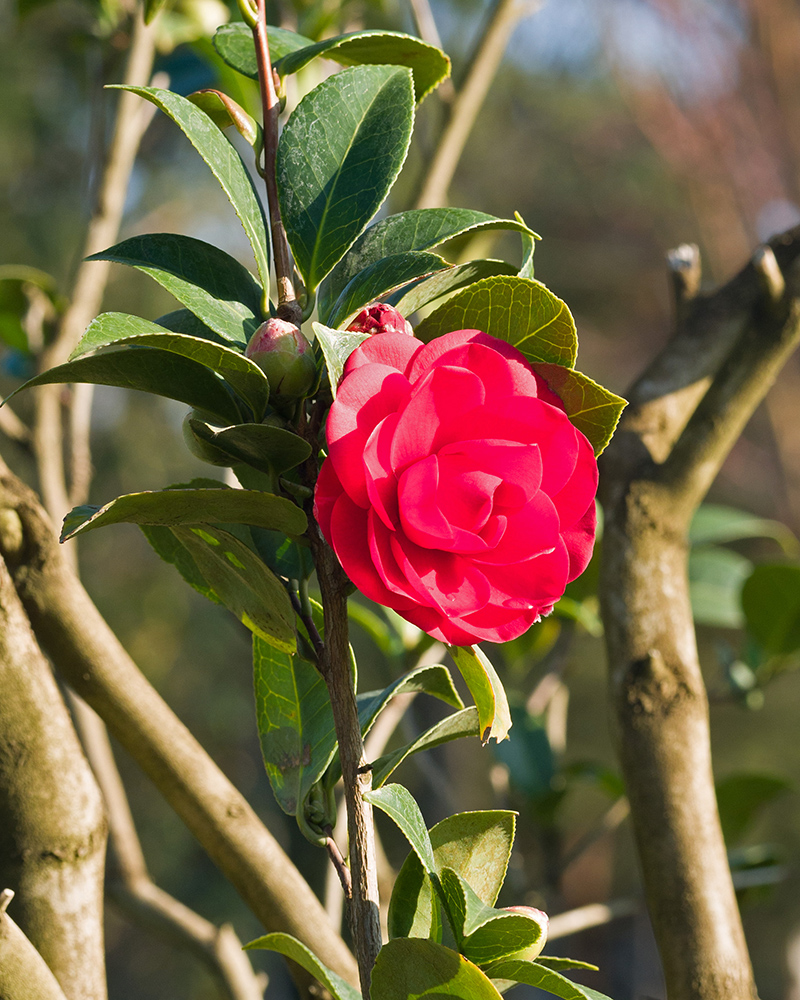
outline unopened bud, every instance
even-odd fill
[[[511,960],[534,961],[542,951],[546,942],[549,922],[549,916],[541,910],[529,906],[520,905],[502,908],[504,912],[525,916],[538,925],[541,931],[540,935],[532,944],[521,950],[505,957],[504,961]]]
[[[277,396],[302,398],[313,388],[316,378],[316,366],[311,346],[296,325],[278,318],[271,318],[257,329],[251,338],[244,354],[261,368],[270,383],[271,392]]]
[[[392,333],[400,333],[413,336],[414,332],[410,323],[392,306],[381,303],[376,303],[360,312],[347,328],[347,331],[371,334]]]

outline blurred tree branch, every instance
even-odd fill
[[[16,912],[23,931],[57,979],[68,1000],[106,1000],[103,920],[103,874],[107,826],[100,792],[80,746],[67,709],[48,664],[37,643],[4,561],[0,561],[0,763],[0,883],[13,889],[17,896]],[[24,543],[22,527],[14,510],[4,506],[0,532],[0,548],[12,560]]]
[[[521,20],[533,14],[541,5],[541,0],[495,0],[471,56],[462,82],[451,100],[445,125],[415,204],[417,209],[445,206],[447,201],[448,190],[474,124],[496,75],[512,32]]]
[[[676,281],[681,294],[675,336],[631,389],[631,406],[602,460],[601,497],[606,515],[600,589],[605,625],[617,745],[624,772],[644,878],[646,896],[662,958],[669,996],[675,1000],[710,1000],[754,997],[755,988],[720,827],[712,774],[707,696],[700,670],[688,590],[686,562],[688,524],[742,428],[799,341],[800,227],[772,241],[730,282],[712,294],[691,296],[696,283]]]
[[[72,570],[35,495],[5,469],[0,474],[0,492],[5,507],[15,510],[21,521],[21,545],[15,554],[7,553],[17,589],[38,638],[63,678],[98,714],[151,779],[266,928],[292,934],[314,949],[322,961],[351,982],[357,981],[353,956],[331,927],[324,910],[309,886],[247,803],[145,679],[98,612]]]
[[[24,934],[7,913],[7,908],[14,895],[13,891],[6,889],[0,892],[0,995],[6,1000],[29,1000],[32,996],[40,1000],[66,1000],[64,993],[44,960]]]

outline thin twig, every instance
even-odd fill
[[[302,309],[297,301],[293,281],[293,266],[285,230],[281,217],[277,191],[276,164],[280,107],[275,88],[270,56],[266,20],[265,0],[258,0],[258,12],[253,33],[259,72],[263,119],[264,150],[263,177],[266,185],[273,254],[278,287],[278,316],[299,326],[302,319]]]
[[[473,126],[502,60],[509,38],[519,21],[533,13],[540,6],[540,2],[524,3],[519,0],[496,0],[484,28],[479,35],[480,40],[470,60],[465,78],[452,104],[448,120],[429,168],[415,207],[420,208],[440,207],[446,204],[448,189]]]
[[[338,878],[344,893],[345,899],[352,900],[352,878],[348,867],[339,849],[334,836],[334,830],[329,826],[326,830],[327,835],[325,845],[334,870]]]

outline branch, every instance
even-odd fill
[[[509,38],[519,21],[535,12],[541,4],[538,0],[526,3],[521,0],[496,0],[480,36],[480,40],[469,62],[465,78],[452,103],[447,123],[440,139],[415,207],[420,208],[440,207],[446,204],[448,190],[473,126],[502,60]]]
[[[72,710],[77,729],[105,801],[109,819],[109,858],[106,892],[128,916],[155,934],[187,950],[204,963],[217,979],[229,1000],[263,1000],[263,990],[238,937],[229,925],[218,928],[156,886],[151,880],[130,810],[126,793],[116,765],[105,725],[91,708],[71,691]]]
[[[145,107],[136,95],[122,90],[118,99],[114,132],[103,173],[96,207],[89,224],[82,254],[84,258],[107,248],[116,241],[123,213],[130,175],[141,138],[152,116],[152,106]],[[46,508],[57,521],[71,508],[64,471],[61,403],[63,388],[54,384],[37,389],[33,436],[42,493]],[[70,302],[61,319],[53,342],[41,356],[40,371],[65,363],[90,321],[100,311],[111,262],[84,261],[78,269],[70,297]],[[150,82],[155,50],[155,24],[145,25],[138,6],[133,27],[124,84],[131,86],[144,86]],[[78,459],[85,465],[84,456]]]
[[[755,997],[755,987],[719,822],[712,774],[707,695],[699,664],[686,571],[687,528],[692,515],[741,430],[800,337],[797,275],[800,227],[776,239],[732,281],[712,294],[691,296],[693,282],[675,281],[676,288],[689,292],[678,305],[676,334],[632,389],[634,404],[602,460],[601,493],[606,517],[600,587],[618,751],[623,768],[649,908],[662,959],[669,996],[685,1000],[717,1000]]]
[[[369,1000],[371,972],[381,946],[380,911],[373,814],[371,806],[362,795],[371,788],[371,771],[366,765],[350,661],[348,633],[347,590],[349,583],[332,551],[323,538],[312,515],[309,526],[309,534],[323,603],[325,633],[324,644],[318,667],[328,687],[338,743],[348,820],[349,852],[352,892],[349,911],[363,998]]]
[[[0,806],[0,884],[13,886],[17,894],[17,910],[23,931],[57,979],[69,1000],[106,1000],[102,907],[106,825],[100,792],[82,752],[69,715],[50,668],[35,639],[4,560],[0,559]],[[12,556],[24,537],[17,517],[6,509],[0,533],[0,545]]]
[[[58,982],[39,953],[7,913],[6,908],[14,893],[6,888],[0,895],[0,995],[6,1000],[30,1000],[34,997],[38,1000],[67,1000]]]
[[[12,569],[18,591],[39,639],[66,681],[88,702],[151,779],[266,928],[290,933],[313,949],[322,962],[351,982],[356,980],[354,960],[339,936],[334,932],[312,890],[240,793],[235,789],[136,667],[75,577],[34,494],[6,470],[0,473],[0,502],[16,510],[22,522],[23,545]]]

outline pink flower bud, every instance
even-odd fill
[[[269,381],[271,392],[278,396],[302,398],[313,388],[316,376],[316,367],[311,346],[296,325],[277,318],[272,318],[260,326],[252,336],[245,350],[245,355],[262,369]]]
[[[546,942],[549,922],[549,916],[541,910],[528,906],[518,905],[502,908],[504,912],[522,915],[534,921],[541,929],[541,933],[537,940],[526,948],[505,957],[504,961],[512,960],[534,961],[541,952]]]
[[[376,303],[360,312],[347,328],[348,331],[372,334],[389,333],[400,333],[413,336],[413,329],[410,323],[395,309],[391,305]]]

